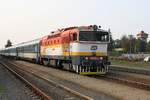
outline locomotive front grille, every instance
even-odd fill
[[[108,66],[106,65],[101,61],[83,61],[81,65],[83,65],[79,67],[79,73],[83,75],[87,75],[100,74],[105,74],[108,70]]]

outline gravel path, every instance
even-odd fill
[[[65,71],[60,70],[52,68],[45,67],[43,66],[30,63],[22,61],[15,61],[18,63],[26,65],[35,69],[38,69],[45,72],[46,74],[46,72],[53,76],[60,78],[64,80],[67,80],[71,82],[79,85],[83,87],[87,88],[91,90],[98,91],[98,92],[108,94],[118,98],[122,100],[150,100],[150,93],[149,91],[145,91],[140,89],[129,87],[121,84],[109,82],[102,80],[89,77],[85,76],[83,76],[72,73]]]
[[[0,100],[36,100],[39,98],[35,96],[25,85],[26,84],[24,84],[13,75],[1,65],[0,66]],[[33,96],[36,98],[31,97]]]

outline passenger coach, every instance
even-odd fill
[[[34,61],[35,62],[39,62],[40,53],[39,42],[40,44],[40,39],[36,39],[31,41],[21,43],[7,48],[1,50],[0,53],[1,55],[13,57],[17,59],[21,59]]]

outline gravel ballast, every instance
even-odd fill
[[[38,97],[35,96],[30,89],[28,89],[24,83],[23,83],[18,79],[10,72],[6,69],[0,64],[0,100],[38,100]],[[34,95],[34,99],[33,97]]]
[[[98,92],[107,94],[113,96],[122,100],[150,100],[150,92],[148,91],[143,90],[132,87],[124,86],[126,85],[110,82],[104,80],[92,78],[91,77],[83,76],[72,73],[69,72],[56,69],[47,67],[45,67],[41,65],[34,64],[22,61],[15,61],[18,63],[26,65],[26,66],[34,68],[36,71],[40,70],[46,73],[50,73],[48,74],[56,77],[57,77],[61,79],[66,80],[79,85],[83,87],[88,88],[90,90],[98,91]],[[36,70],[37,69],[39,70]]]

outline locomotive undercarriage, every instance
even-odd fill
[[[93,65],[89,65],[85,66],[86,65],[82,66],[84,65],[73,65],[73,69],[76,73],[86,75],[99,74],[106,74],[104,73],[108,72],[108,66],[106,64],[102,63],[98,64],[96,67],[93,63]]]
[[[43,64],[47,66],[50,66],[48,65],[52,66],[62,69],[64,68],[65,69],[76,72],[76,73],[84,75],[90,75],[94,74],[92,75],[99,74],[106,74],[104,73],[108,72],[108,63],[106,61],[102,60],[84,60],[80,59],[83,57],[73,57],[70,59],[59,59],[60,57],[56,59],[48,58],[43,59]]]
[[[71,58],[72,62],[73,70],[77,73],[85,75],[100,74],[106,74],[104,73],[108,72],[108,66],[109,64],[107,60],[107,56],[103,57],[86,56],[79,56],[77,57],[73,57]],[[100,59],[101,58],[103,59]]]

